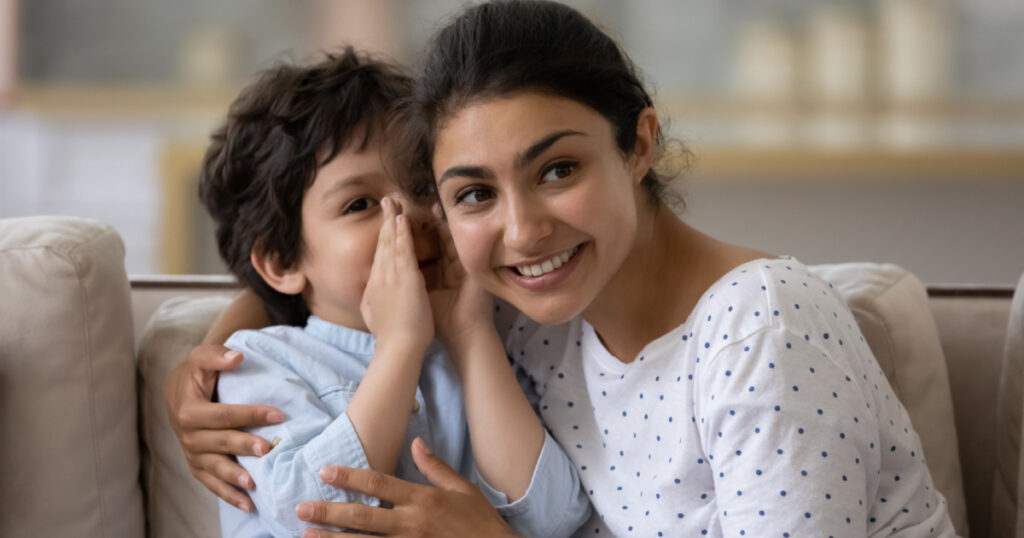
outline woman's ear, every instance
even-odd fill
[[[637,135],[634,148],[632,163],[634,180],[638,185],[654,164],[657,148],[658,119],[655,110],[648,106],[639,113],[637,121]]]
[[[305,275],[296,267],[283,267],[277,254],[267,253],[263,246],[262,240],[257,240],[252,249],[250,257],[251,264],[267,284],[280,293],[291,295],[299,294],[304,290],[306,282]]]

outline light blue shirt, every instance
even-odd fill
[[[247,431],[268,439],[281,438],[276,447],[263,457],[239,457],[239,462],[252,476],[257,488],[250,494],[258,510],[251,516],[221,501],[221,527],[224,536],[297,536],[309,525],[296,517],[295,506],[303,501],[359,502],[379,507],[379,499],[323,485],[317,472],[326,464],[369,469],[366,455],[345,410],[374,354],[375,340],[371,334],[339,326],[311,316],[305,327],[277,326],[255,331],[238,331],[225,344],[246,356],[238,370],[222,373],[217,387],[221,403],[271,405],[281,410],[287,418],[282,424],[252,428]],[[590,504],[580,486],[577,472],[560,447],[548,433],[526,494],[514,502],[482,480],[473,463],[461,387],[455,371],[442,347],[436,341],[426,350],[395,476],[409,481],[428,484],[411,459],[410,444],[416,436],[422,437],[433,452],[462,474],[477,483],[494,506],[518,532],[533,536],[568,536],[590,516]]]

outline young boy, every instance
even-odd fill
[[[572,531],[588,517],[590,508],[570,462],[547,433],[526,491],[497,490],[484,481],[474,466],[460,382],[442,347],[434,341],[434,316],[425,283],[440,280],[441,250],[432,219],[403,198],[382,159],[389,113],[396,101],[408,95],[412,82],[393,68],[347,50],[309,67],[281,66],[265,73],[233,102],[225,125],[213,134],[201,171],[200,196],[216,223],[218,248],[231,271],[260,298],[276,327],[235,333],[225,344],[246,356],[239,370],[221,374],[218,391],[221,402],[271,404],[285,413],[285,422],[251,430],[275,444],[263,457],[239,457],[239,462],[252,476],[257,488],[251,493],[258,513],[249,515],[221,502],[221,523],[224,536],[297,536],[308,526],[295,515],[301,501],[321,500],[381,505],[378,499],[325,486],[317,473],[324,464],[368,468],[427,484],[411,459],[410,442],[417,436],[452,467],[473,478],[516,530],[539,536]],[[529,405],[521,394],[508,407]],[[553,499],[557,499],[558,518],[551,518]]]

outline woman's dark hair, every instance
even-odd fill
[[[574,100],[600,113],[612,126],[617,148],[624,155],[631,155],[636,141],[638,117],[642,110],[652,106],[652,99],[643,86],[633,64],[614,41],[583,15],[570,7],[549,1],[513,0],[488,2],[467,9],[436,35],[426,58],[422,74],[405,109],[406,137],[400,147],[412,173],[403,178],[408,191],[422,196],[434,188],[431,168],[436,132],[461,108],[474,101],[497,97],[524,90],[547,93]],[[653,202],[662,198],[666,182],[652,169],[644,176],[642,184]],[[664,145],[660,127],[655,141],[659,149]]]
[[[275,290],[264,281],[251,264],[250,253],[257,244],[267,255],[276,256],[282,267],[292,267],[303,251],[301,206],[304,194],[315,178],[318,169],[346,149],[365,150],[373,138],[380,135],[396,102],[411,95],[412,80],[392,65],[371,59],[348,47],[339,54],[329,54],[325,60],[310,66],[281,65],[263,72],[256,82],[244,89],[230,107],[226,122],[213,133],[200,170],[199,197],[215,221],[218,250],[232,273],[259,296],[273,322],[303,326],[310,312],[301,295],[286,295]]]

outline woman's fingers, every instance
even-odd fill
[[[285,420],[284,414],[272,406],[260,405],[242,405],[215,403],[207,401],[200,401],[187,405],[183,405],[178,409],[177,422],[184,430],[232,430],[243,427],[279,424]]]
[[[237,351],[229,349],[221,345],[209,344],[197,346],[190,351],[188,358],[188,362],[198,369],[209,372],[213,372],[236,369],[241,363],[243,358],[241,353]]]
[[[228,483],[205,471],[193,469],[193,475],[198,480],[209,490],[217,496],[232,505],[248,513],[253,513],[256,507],[247,495]]]
[[[368,469],[360,469],[341,466],[324,466],[320,472],[321,480],[326,484],[332,485],[336,488],[356,491],[388,501],[396,505],[406,502],[423,486],[402,480],[392,476]]]
[[[255,486],[254,482],[249,473],[231,458],[222,454],[205,453],[195,457],[193,462],[195,467],[210,474],[219,479],[230,484],[246,490],[253,490]]]
[[[270,443],[258,436],[232,429],[218,430],[204,430],[184,432],[181,440],[183,446],[189,451],[195,454],[202,454],[206,453],[242,456],[262,456],[270,450]]]
[[[445,490],[463,492],[471,491],[476,487],[471,483],[463,478],[443,460],[431,452],[422,438],[418,437],[413,441],[411,450],[414,462],[419,470],[433,485]]]
[[[399,523],[393,510],[370,506],[358,503],[346,503],[315,501],[301,502],[296,508],[297,515],[300,519],[308,522],[387,535],[391,535],[399,532]],[[342,537],[342,533],[336,533],[319,529],[309,529],[302,536],[315,536],[319,537],[336,536]]]

